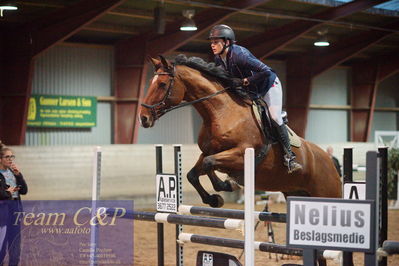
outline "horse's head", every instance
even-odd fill
[[[184,99],[184,87],[181,82],[177,79],[175,66],[166,60],[162,55],[159,60],[150,57],[150,60],[153,64],[155,68],[154,77],[153,77],[147,90],[147,95],[143,101],[139,117],[142,126],[146,128],[152,127],[157,119],[167,112],[169,108],[179,104]]]

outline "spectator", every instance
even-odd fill
[[[6,183],[4,178],[0,175],[0,265],[3,265],[3,262],[5,254],[6,243],[5,239],[7,226],[8,216],[8,211],[7,200],[11,198],[11,194],[8,190],[8,187]]]
[[[15,156],[10,148],[6,147],[0,140],[0,199],[6,202],[6,213],[3,217],[9,216],[6,220],[6,234],[0,252],[0,266],[2,266],[4,258],[7,252],[9,256],[9,266],[15,266],[19,265],[21,245],[21,237],[20,233],[21,229],[21,225],[20,220],[16,221],[14,213],[22,212],[21,195],[25,195],[28,190],[27,185],[18,167],[14,162]],[[2,208],[1,211],[5,212]]]

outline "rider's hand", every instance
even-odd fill
[[[237,78],[232,78],[231,81],[231,87],[235,88],[240,87],[244,86],[243,85],[243,81],[241,79]]]

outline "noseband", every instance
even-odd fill
[[[227,87],[210,95],[206,96],[190,102],[185,102],[178,104],[178,105],[167,108],[163,108],[161,107],[166,106],[166,102],[169,97],[170,97],[174,83],[175,73],[175,65],[173,65],[173,69],[169,69],[163,72],[155,72],[154,75],[168,75],[169,77],[169,85],[167,89],[167,91],[163,98],[160,102],[153,105],[150,105],[142,103],[141,105],[146,108],[150,109],[150,111],[154,119],[155,120],[156,120],[160,117],[166,113],[171,111],[185,106],[190,105],[204,101],[219,94],[224,93],[230,87]]]

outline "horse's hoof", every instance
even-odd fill
[[[211,207],[215,208],[219,208],[223,206],[224,205],[224,201],[222,197],[221,196],[216,194],[211,194],[213,195],[210,195],[207,201],[207,202]]]

